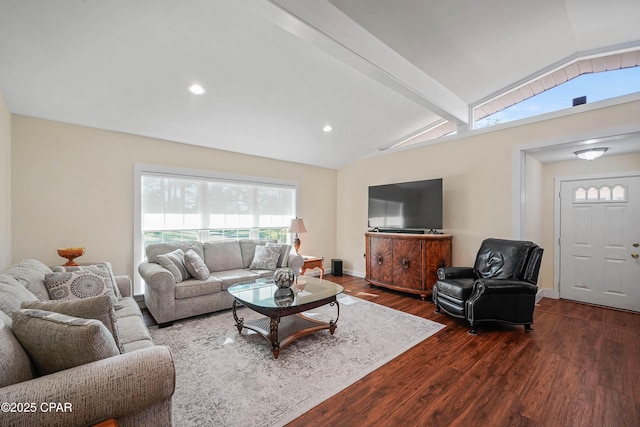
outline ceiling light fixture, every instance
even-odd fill
[[[574,152],[577,157],[584,160],[592,160],[602,156],[609,148],[603,147],[598,148],[593,148],[581,150]]]
[[[188,88],[188,89],[192,94],[199,95],[206,93],[206,89],[202,86],[198,84],[191,84]]]
[[[332,127],[331,125],[326,125],[323,127],[323,131],[326,133],[331,132],[333,128]]]

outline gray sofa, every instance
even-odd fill
[[[98,360],[43,375],[32,350],[35,341],[39,355],[47,357],[60,342],[53,336],[48,344],[46,334],[30,340],[24,329],[19,329],[15,319],[22,319],[26,314],[43,313],[52,317],[67,318],[52,311],[32,310],[34,305],[51,306],[59,303],[73,306],[76,301],[90,302],[89,299],[43,303],[37,301],[50,301],[44,275],[54,272],[38,260],[27,260],[0,271],[0,404],[15,404],[4,408],[0,416],[0,426],[88,426],[113,418],[122,426],[172,426],[172,398],[175,388],[175,369],[170,350],[164,346],[154,346],[138,306],[132,297],[132,285],[129,276],[113,276],[118,288],[117,305],[106,295],[97,296],[96,300],[105,302],[118,335],[116,353]],[[116,335],[97,320],[84,320],[95,329]],[[65,350],[61,357],[66,357],[68,353],[83,353],[83,345],[87,340],[78,340],[75,351]],[[50,408],[49,403],[60,403],[56,408]],[[114,346],[116,342],[109,334],[109,338]],[[33,330],[33,338],[37,335],[38,330]],[[81,319],[71,317],[76,323]]]
[[[175,320],[231,308],[234,298],[226,291],[231,285],[256,279],[273,276],[274,269],[257,268],[251,269],[257,247],[276,244],[275,240],[260,240],[246,239],[234,240],[230,239],[212,242],[168,243],[150,244],[146,249],[146,260],[137,267],[144,282],[144,298],[146,306],[155,319],[162,327],[171,325]],[[210,274],[204,281],[192,277],[182,281],[168,269],[160,265],[158,256],[168,254],[179,249],[184,253],[193,250],[204,262]],[[291,245],[281,245],[281,254],[275,268],[287,266],[298,275],[304,262],[303,258],[291,249]]]

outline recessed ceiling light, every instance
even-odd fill
[[[332,127],[331,125],[326,125],[323,127],[323,131],[329,133],[327,132],[331,132],[333,128]]]
[[[202,86],[198,84],[191,84],[188,88],[188,90],[192,93],[196,95],[201,95],[205,93],[206,91],[206,89]]]

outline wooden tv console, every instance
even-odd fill
[[[442,266],[451,266],[452,252],[452,240],[453,236],[444,234],[415,234],[369,232],[365,234],[366,248],[366,275],[365,279],[369,284],[420,295],[423,300],[432,294],[433,287],[437,279],[436,270]]]

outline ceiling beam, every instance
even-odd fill
[[[452,92],[366,31],[338,9],[327,1],[271,0],[249,0],[244,3],[281,28],[370,77],[394,91],[443,118],[461,124],[468,124],[469,116],[469,106]]]

